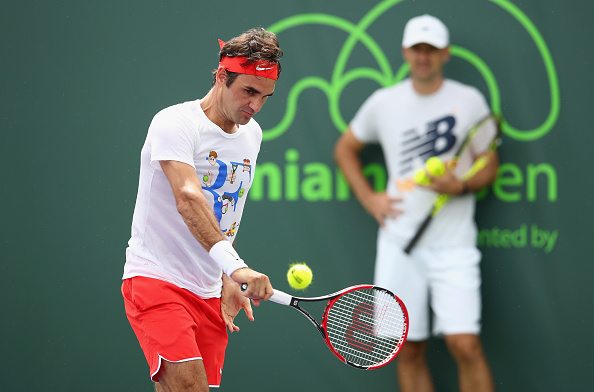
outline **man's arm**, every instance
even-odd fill
[[[160,161],[161,166],[171,185],[176,202],[177,209],[194,237],[209,253],[219,265],[225,264],[227,260],[221,260],[221,254],[232,262],[243,262],[235,252],[222,233],[217,220],[208,201],[204,195],[196,172],[190,165],[175,161]],[[244,294],[248,297],[253,299],[255,304],[259,304],[259,299],[267,300],[274,292],[267,276],[248,268],[244,264],[243,268],[235,269],[229,277],[238,283],[248,283],[248,289]],[[210,252],[214,248],[218,248],[216,252]]]
[[[487,157],[487,163],[485,167],[478,172],[472,177],[466,181],[466,192],[475,192],[480,190],[485,187],[490,185],[496,180],[498,172],[499,164],[499,160],[497,150],[493,150],[481,155]]]
[[[399,198],[389,198],[385,192],[375,192],[363,174],[362,164],[360,158],[360,152],[365,146],[365,144],[356,139],[350,127],[341,135],[336,143],[334,151],[334,157],[344,176],[356,197],[368,213],[374,217],[381,226],[385,224],[384,220],[386,217],[395,218],[403,211],[393,207],[393,203],[402,200]]]
[[[176,202],[177,209],[180,214],[193,235],[204,248],[208,251],[219,241],[225,240],[215,216],[206,198],[203,193],[195,170],[187,164],[175,161],[160,161],[161,166],[172,188]]]

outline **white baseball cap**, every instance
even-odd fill
[[[405,48],[409,48],[420,43],[425,43],[433,46],[439,49],[445,49],[449,44],[449,33],[447,28],[438,18],[426,14],[421,16],[415,17],[409,20],[405,26],[403,35],[402,46]]]

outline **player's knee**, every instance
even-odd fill
[[[161,389],[158,388],[154,389],[158,392],[162,391],[165,392],[209,392],[210,388],[206,385],[190,378],[179,377],[172,383],[166,387],[165,387],[164,383],[159,383]]]
[[[192,361],[177,363],[173,363],[163,360],[161,369],[158,374],[159,384],[162,388],[164,392],[208,392],[209,389],[206,375],[202,361]]]
[[[447,346],[453,357],[460,361],[470,362],[474,362],[482,356],[482,349],[478,335],[452,335],[445,338]]]
[[[403,346],[401,351],[398,356],[398,363],[403,364],[412,364],[425,361],[425,352],[426,342],[417,342],[407,341]]]
[[[194,379],[188,379],[190,378],[182,380],[181,381],[178,388],[173,392],[209,392],[209,387],[203,383],[198,381]]]

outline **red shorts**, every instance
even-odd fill
[[[220,298],[203,299],[188,291],[161,280],[143,277],[135,277],[123,280],[122,289],[127,317],[138,339],[150,367],[150,374],[153,381],[158,382],[158,373],[162,359],[172,362],[181,362],[193,360],[202,360],[206,370],[209,386],[214,387],[220,384],[225,352],[228,339],[225,325],[220,315]]]

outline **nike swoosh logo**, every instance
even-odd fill
[[[256,70],[258,71],[262,71],[272,69],[275,67],[271,67],[263,68],[258,65],[257,67],[256,65]]]
[[[227,252],[230,256],[236,260],[241,260],[237,257],[231,252],[227,250],[224,251]]]

